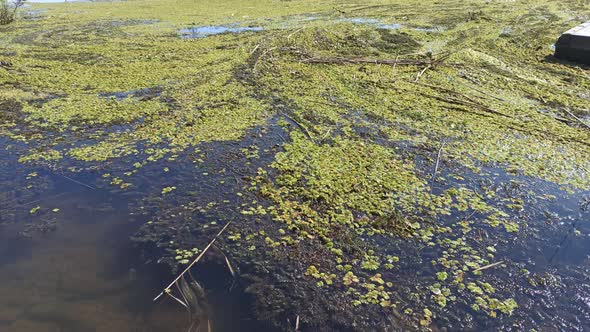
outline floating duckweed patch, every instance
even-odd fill
[[[218,245],[225,256],[214,252],[210,260],[231,261],[258,316],[283,329],[293,329],[296,318],[304,329],[392,330],[543,329],[570,330],[584,325],[590,312],[583,302],[590,290],[578,280],[588,281],[589,227],[579,221],[588,217],[590,178],[590,132],[587,127],[590,106],[588,70],[556,61],[546,46],[590,8],[587,3],[559,1],[518,2],[408,1],[333,2],[298,0],[281,3],[262,1],[246,5],[240,0],[224,0],[212,7],[184,0],[171,7],[166,1],[133,1],[34,7],[47,8],[36,22],[21,21],[2,30],[0,60],[11,65],[0,67],[0,134],[13,158],[29,166],[68,172],[99,171],[103,187],[137,197],[135,213],[150,216],[135,238],[158,261],[177,271],[188,263],[224,224],[232,222]],[[36,203],[20,212],[34,216],[53,210]]]

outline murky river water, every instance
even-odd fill
[[[0,331],[28,331],[184,331],[187,327],[187,315],[178,305],[169,300],[153,303],[152,299],[173,277],[168,270],[156,264],[133,245],[130,237],[149,219],[149,215],[135,216],[130,207],[137,207],[140,196],[110,191],[96,173],[63,174],[45,169],[29,169],[19,164],[9,148],[0,155],[1,212],[4,225],[0,227]],[[485,272],[498,283],[497,292],[515,295],[520,309],[509,319],[491,320],[484,315],[463,316],[470,309],[453,306],[448,309],[448,316],[435,321],[436,325],[453,330],[519,330],[524,327],[534,326],[543,331],[587,331],[590,327],[590,217],[588,191],[569,194],[552,184],[507,174],[499,169],[490,168],[479,175],[465,173],[466,185],[470,187],[482,186],[495,191],[500,196],[534,199],[530,190],[556,196],[553,200],[541,201],[514,215],[523,223],[518,238],[509,238],[486,228],[473,234],[481,246],[494,246],[497,250],[496,258],[514,262],[510,266],[491,269]],[[246,298],[223,267],[206,264],[197,268],[199,279],[207,288],[212,308],[212,326],[215,331],[260,331],[272,329],[254,320]],[[427,262],[437,257],[436,249],[420,246],[413,242],[396,241],[383,244],[393,252],[406,257],[399,275],[400,298],[422,279],[428,279],[430,274]],[[189,166],[184,171],[180,164],[178,173],[166,176],[181,179],[195,168]],[[155,174],[147,182],[158,188],[163,184],[152,183],[161,175]],[[204,195],[216,188],[204,185]],[[472,321],[466,321],[460,317],[471,317]]]
[[[70,332],[103,331],[107,332],[146,331],[187,331],[187,313],[177,304],[167,299],[155,303],[151,301],[173,277],[167,269],[149,262],[133,244],[130,238],[146,220],[147,216],[135,217],[128,210],[132,199],[94,186],[100,179],[94,174],[64,176],[41,169],[30,169],[20,166],[8,151],[0,153],[0,216],[5,225],[0,225],[0,332]],[[216,331],[258,331],[268,329],[252,320],[238,286],[230,290],[232,282],[226,272],[205,266],[195,272],[204,274],[201,280],[207,285],[209,300],[214,309],[211,319],[212,329]],[[30,186],[30,192],[16,190],[10,186]],[[32,213],[37,205],[43,208]]]

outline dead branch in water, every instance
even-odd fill
[[[503,261],[499,261],[499,262],[494,263],[486,265],[486,266],[481,267],[474,270],[472,271],[475,272],[476,272],[491,268],[499,265],[503,263]]]
[[[435,182],[436,176],[439,166],[442,154],[443,149],[446,143],[447,142],[443,142],[440,147],[438,151],[437,157],[434,170],[432,176],[432,181],[431,188],[433,187]]]
[[[206,323],[207,332],[211,330],[209,315],[210,311],[204,288],[199,284],[191,274],[190,270],[207,252],[214,244],[231,223],[231,221],[224,226],[193,261],[178,275],[176,279],[169,284],[159,295],[154,298],[154,301],[158,300],[161,296],[165,294],[184,307],[188,313],[190,326],[187,332],[197,332],[201,331],[201,327]],[[235,273],[228,260],[225,256],[226,262],[233,276]],[[175,295],[172,287],[176,287],[177,292],[180,296]]]
[[[590,125],[589,125],[581,119],[567,109],[565,107],[563,110],[576,120],[581,124],[589,129],[590,129]]]
[[[298,126],[304,133],[312,142],[315,142],[315,140],[312,135],[308,128],[304,126],[304,125],[297,121],[293,118],[283,112],[280,112],[280,114]]]
[[[159,299],[163,295],[170,292],[172,287],[188,272],[189,272],[192,267],[198,262],[215,242],[218,239],[231,223],[231,221],[225,225],[209,243],[195,259],[186,267],[184,271],[179,274],[177,278],[172,281],[160,294],[153,299],[154,302]]]
[[[220,251],[220,252],[224,257],[227,268],[228,266],[228,271],[230,272],[231,276],[235,278],[236,277],[236,273],[229,260],[227,256],[221,249],[216,246],[215,247],[216,249]]]
[[[420,83],[416,81],[414,83],[431,89],[450,96],[446,98],[441,96],[432,96],[432,97],[444,102],[466,106],[475,108],[492,114],[497,115],[511,119],[513,119],[513,117],[493,109],[487,106],[480,102],[475,100],[468,96],[453,89],[449,89],[425,83]]]
[[[72,182],[80,185],[92,190],[96,190],[97,189],[89,185],[71,178],[65,175],[61,174],[58,175],[60,175],[64,178]]]

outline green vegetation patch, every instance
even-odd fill
[[[223,248],[245,268],[254,270],[249,291],[255,293],[260,316],[284,325],[283,315],[300,315],[305,324],[362,328],[401,326],[423,329],[482,317],[510,320],[526,297],[492,270],[495,266],[513,273],[516,265],[499,245],[537,239],[539,204],[561,188],[576,196],[590,188],[590,132],[587,127],[590,105],[588,69],[553,60],[551,46],[560,33],[581,19],[589,4],[568,1],[507,2],[493,1],[375,1],[364,3],[317,1],[263,1],[223,0],[214,6],[188,1],[136,1],[34,5],[47,10],[36,20],[22,20],[1,28],[0,76],[0,136],[18,143],[18,161],[66,169],[75,163],[78,170],[104,169],[103,181],[117,190],[132,190],[149,168],[160,171],[144,194],[147,202],[158,202],[157,216],[141,229],[141,240],[159,248],[163,259],[176,269],[189,262],[211,230],[233,219]],[[178,32],[182,28],[224,24],[263,27],[262,31],[214,35],[204,38],[182,39]],[[444,314],[453,310],[463,314],[457,319]],[[242,146],[235,152],[219,142]],[[184,169],[181,177],[174,175],[176,168]],[[288,289],[278,281],[292,281]]]

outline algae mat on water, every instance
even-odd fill
[[[583,1],[372,1],[361,4],[349,1],[218,1],[214,5],[191,1],[138,1],[38,4],[13,25],[0,27],[0,69],[0,135],[12,142],[6,146],[21,162],[72,172],[99,171],[104,182],[122,191],[142,192],[136,209],[152,218],[138,233],[135,240],[157,249],[158,260],[180,268],[226,221],[233,220],[221,247],[241,270],[239,276],[259,317],[287,330],[299,320],[303,329],[507,329],[588,329],[588,282],[589,228],[579,220],[588,217],[590,177],[590,73],[587,68],[552,59],[552,45],[561,32],[585,19],[590,6]],[[200,26],[216,32],[188,39],[183,31],[200,31]],[[556,262],[558,247],[574,258]]]

